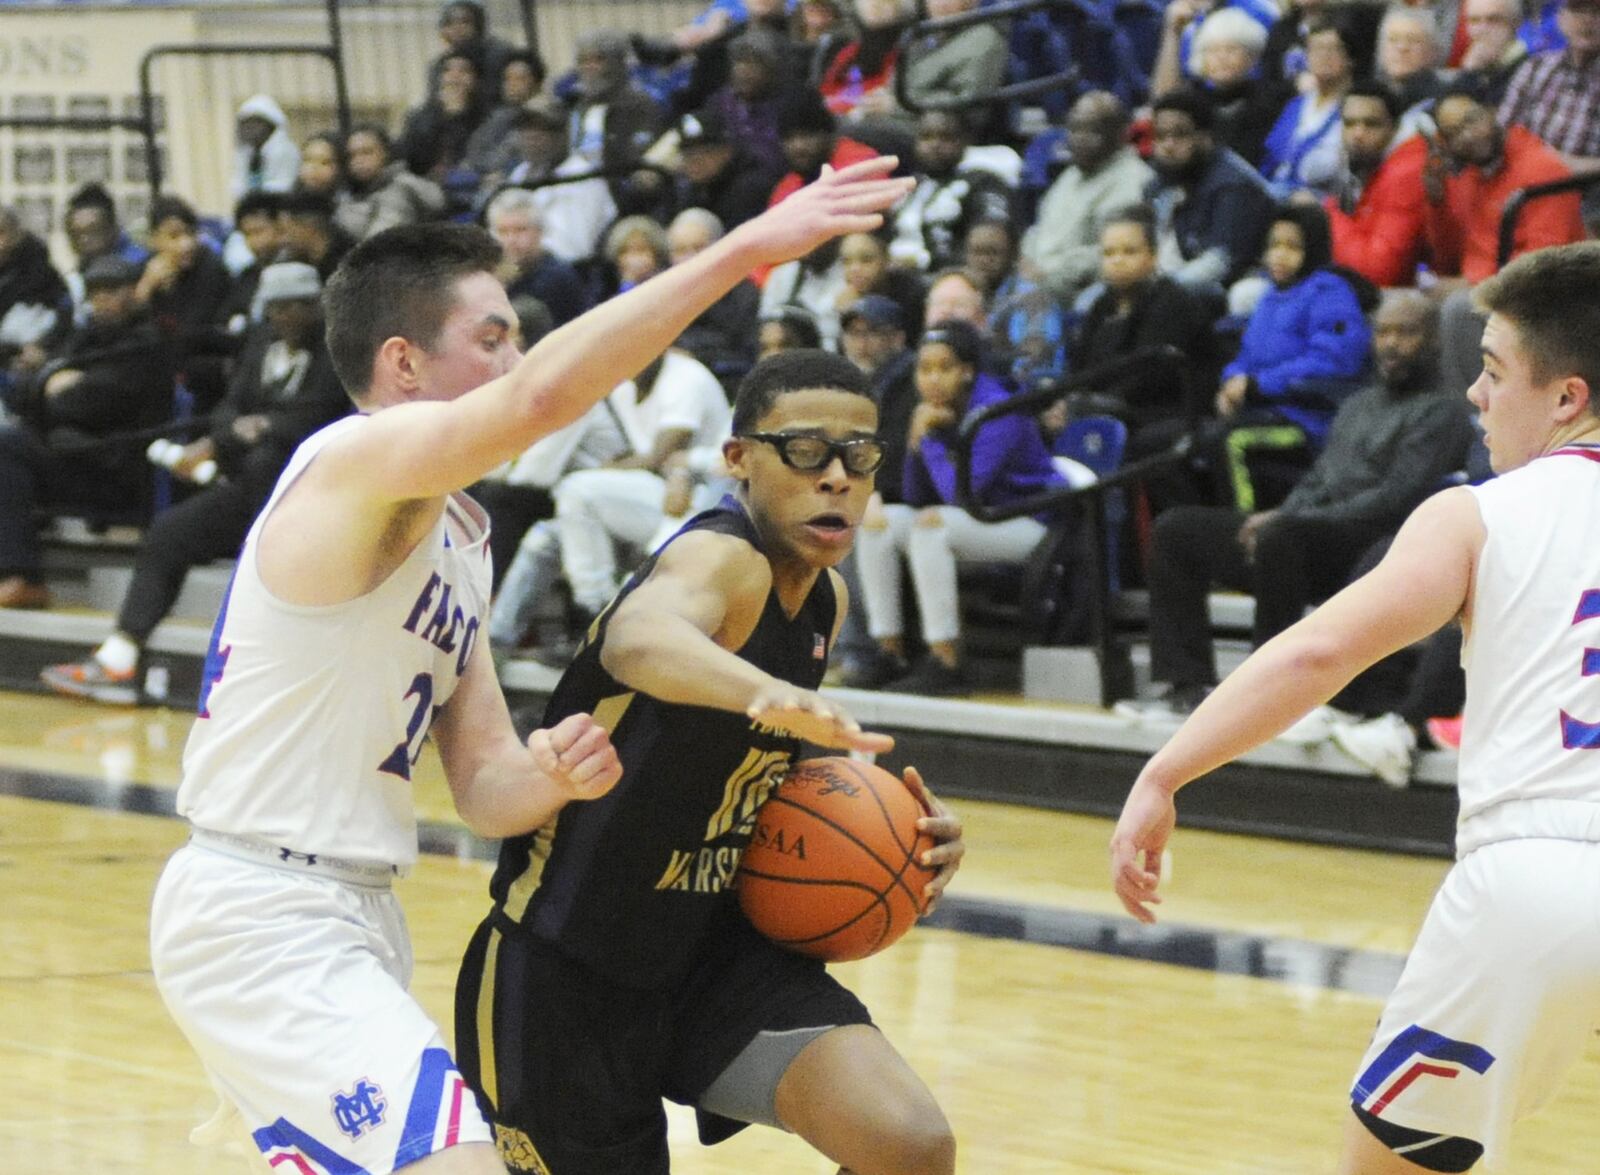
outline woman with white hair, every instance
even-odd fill
[[[1280,16],[1276,0],[1171,0],[1164,9],[1162,36],[1151,75],[1151,93],[1154,100],[1188,81],[1198,81],[1200,63],[1193,46],[1199,29],[1211,13],[1233,7],[1260,25],[1263,30],[1270,29]]]
[[[1264,77],[1259,67],[1269,33],[1259,21],[1238,7],[1217,8],[1204,18],[1194,36],[1188,63],[1200,86],[1211,95],[1215,117],[1213,133],[1217,142],[1235,151],[1253,166],[1259,165],[1267,134],[1288,94],[1285,85]]]

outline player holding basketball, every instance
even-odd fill
[[[1174,791],[1283,730],[1370,664],[1459,617],[1466,627],[1467,700],[1459,776],[1458,860],[1441,887],[1355,1081],[1342,1167],[1345,1173],[1465,1172],[1483,1155],[1491,1167],[1503,1160],[1512,1122],[1548,1100],[1600,1017],[1600,726],[1600,595],[1600,243],[1530,253],[1478,287],[1476,300],[1490,315],[1482,344],[1484,370],[1467,394],[1480,413],[1496,481],[1442,492],[1417,509],[1378,568],[1262,648],[1214,692],[1143,770],[1125,806],[1111,845],[1113,882],[1125,907],[1142,921],[1153,921],[1160,856],[1174,826]]]
[[[859,1175],[940,1175],[954,1170],[954,1140],[931,1094],[871,1022],[865,1007],[817,962],[772,945],[743,919],[731,883],[758,809],[804,741],[881,752],[893,740],[863,732],[843,711],[815,693],[848,602],[835,566],[849,551],[883,457],[876,405],[859,370],[838,355],[798,350],[763,360],[740,385],[724,458],[740,489],[689,523],[637,571],[600,618],[552,697],[545,721],[587,710],[609,731],[623,763],[622,782],[602,802],[568,808],[534,836],[507,840],[491,887],[496,905],[468,948],[457,993],[457,1039],[464,1071],[489,1109],[503,1155],[515,1171],[576,1175],[655,1175],[670,1167],[662,1098],[697,1107],[703,1142],[716,1142],[755,1122],[787,1129]],[[959,822],[932,798],[918,827],[938,841],[925,860],[939,870],[924,892],[931,904],[947,884],[963,852]],[[909,768],[907,784],[927,796]]]
[[[500,251],[480,229],[426,225],[383,232],[351,252],[325,291],[330,353],[361,413],[314,435],[300,447],[247,539],[214,633],[177,808],[195,827],[160,879],[152,913],[152,959],[161,994],[225,1098],[239,1107],[272,1166],[332,1172],[504,1173],[484,1122],[431,1021],[406,991],[412,952],[390,884],[418,855],[409,775],[424,736],[433,731],[458,811],[477,834],[506,837],[541,825],[566,804],[606,794],[620,768],[604,729],[576,712],[522,743],[515,735],[488,657],[476,652],[490,586],[486,518],[459,490],[577,416],[660,353],[684,327],[755,267],[804,254],[829,238],[874,227],[907,185],[886,179],[892,159],[831,173],[700,255],[557,331],[519,360],[513,312],[493,271]]]

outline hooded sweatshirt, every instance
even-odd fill
[[[251,191],[288,192],[296,183],[300,162],[300,150],[286,130],[288,118],[273,98],[264,94],[256,94],[242,103],[236,115],[236,122],[248,117],[260,117],[273,125],[274,131],[259,149],[253,149],[241,141],[236,147],[231,193],[236,200]]]

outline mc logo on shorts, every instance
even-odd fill
[[[1400,1033],[1360,1076],[1352,1092],[1352,1102],[1376,1117],[1419,1078],[1455,1079],[1464,1069],[1482,1075],[1495,1062],[1494,1056],[1480,1046],[1446,1037],[1413,1024]]]
[[[352,1093],[336,1092],[331,1096],[333,1118],[340,1131],[353,1140],[359,1139],[365,1132],[382,1124],[387,1107],[387,1101],[378,1085],[363,1077],[356,1082]]]

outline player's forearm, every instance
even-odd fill
[[[526,745],[514,741],[503,752],[479,764],[464,785],[454,788],[456,809],[473,834],[486,839],[498,839],[527,833],[548,823],[569,800],[537,767]]]
[[[1164,747],[1146,765],[1139,778],[1170,793],[1275,737],[1306,713],[1338,692],[1363,666],[1356,664],[1337,642],[1303,622],[1265,644],[1217,687]]]
[[[542,436],[577,419],[617,385],[637,374],[679,336],[694,320],[748,275],[757,260],[745,236],[737,230],[708,249],[589,311],[549,335],[527,353],[507,378],[503,390],[509,415],[519,433],[512,447],[519,451]]]
[[[773,677],[716,643],[692,623],[680,617],[653,612],[616,616],[608,626],[602,657],[603,667],[620,683],[665,702],[743,713],[761,690],[773,685]]]

